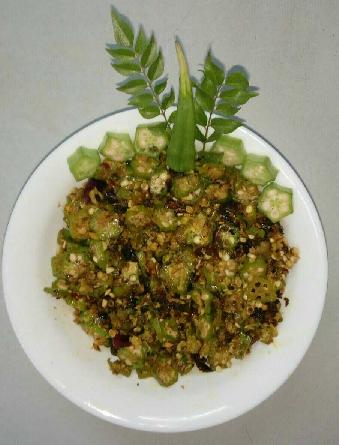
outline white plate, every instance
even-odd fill
[[[26,183],[17,200],[8,225],[3,250],[3,281],[7,308],[15,332],[24,350],[41,375],[62,394],[81,408],[110,422],[137,429],[168,432],[199,429],[225,422],[250,410],[269,396],[289,377],[304,355],[315,333],[322,312],[327,282],[327,254],[324,234],[318,214],[310,196],[298,175],[289,164],[273,147],[247,128],[239,128],[234,134],[242,138],[248,152],[268,154],[280,171],[276,181],[294,189],[294,212],[283,223],[290,244],[299,247],[301,258],[288,277],[286,295],[290,300],[289,306],[283,310],[284,321],[279,325],[279,335],[272,345],[256,344],[251,354],[241,361],[235,360],[232,368],[219,372],[205,374],[195,371],[179,379],[179,383],[169,388],[162,388],[152,379],[138,381],[135,375],[130,378],[111,375],[106,362],[110,351],[95,352],[91,347],[91,340],[72,320],[72,309],[43,292],[43,288],[51,282],[50,258],[56,251],[56,234],[62,226],[62,206],[66,196],[75,183],[68,169],[66,158],[80,145],[97,147],[106,131],[130,131],[132,136],[136,125],[144,121],[135,110],[129,110],[102,118],[88,125],[65,140],[40,163]]]

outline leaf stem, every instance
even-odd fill
[[[147,75],[145,68],[142,65],[138,57],[138,62],[140,66],[142,74],[143,74],[146,81],[151,91],[155,101],[159,108],[160,112],[162,115],[166,123],[166,124],[168,128],[170,124],[169,123],[164,110],[162,109],[160,99],[159,101],[159,97],[156,93],[153,86],[151,81]]]
[[[212,117],[215,111],[216,107],[217,100],[219,99],[219,95],[221,90],[223,86],[224,80],[218,87],[216,95],[214,101],[213,108],[210,113],[208,119],[207,124],[205,130],[203,146],[202,150],[203,152],[205,151],[208,133],[211,123]]]

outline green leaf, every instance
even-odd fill
[[[123,46],[131,47],[133,45],[134,35],[133,29],[129,22],[119,14],[115,8],[111,7],[111,14],[114,32],[115,39],[117,43]]]
[[[242,122],[238,120],[233,119],[215,118],[211,120],[211,125],[214,129],[216,131],[224,134],[233,132],[235,129],[242,125]]]
[[[219,137],[222,133],[215,131],[207,138],[207,142],[212,142],[218,139]]]
[[[219,136],[221,134],[214,131],[209,137],[208,137],[206,142],[214,142]]]
[[[163,73],[164,69],[164,60],[161,51],[159,51],[159,53],[157,57],[148,70],[147,74],[150,80],[154,80],[159,78]]]
[[[167,78],[165,78],[161,80],[156,84],[154,85],[154,89],[155,93],[159,95],[160,94],[164,91],[167,85]]]
[[[201,106],[195,101],[195,116],[196,124],[203,125],[201,126],[206,126],[207,122],[207,117],[205,112]]]
[[[165,110],[171,106],[174,102],[175,100],[175,95],[174,90],[175,89],[171,88],[170,92],[166,94],[164,94],[161,102],[161,106],[163,110]]]
[[[226,102],[219,102],[216,108],[216,111],[227,115],[233,115],[237,113],[238,112],[240,108],[230,103]]]
[[[201,107],[206,111],[212,112],[211,111],[213,110],[214,106],[214,101],[212,97],[199,87],[197,85],[196,89],[196,93],[195,96],[196,100]]]
[[[132,94],[139,92],[145,89],[146,89],[147,85],[146,81],[143,79],[130,79],[132,80],[128,80],[117,88],[120,91],[125,93]]]
[[[154,34],[153,33],[141,57],[141,62],[142,66],[147,67],[151,65],[154,61],[156,57],[157,53],[156,41],[155,40]]]
[[[205,75],[200,85],[200,88],[209,95],[213,98],[214,97],[217,95],[217,86],[213,79],[209,78],[206,76]]]
[[[198,127],[196,125],[195,134],[195,139],[200,141],[201,142],[206,142],[206,139],[204,135]]]
[[[140,72],[140,67],[138,64],[130,62],[120,63],[112,62],[112,67],[118,72],[123,75],[127,75]]]
[[[235,71],[228,74],[226,78],[226,84],[233,87],[241,90],[245,90],[249,87],[249,83],[247,78],[243,73],[239,71]]]
[[[120,47],[107,47],[106,50],[112,57],[123,60],[130,60],[135,58],[135,54],[134,50],[130,48]]]
[[[142,54],[147,44],[147,39],[146,35],[142,26],[140,26],[139,29],[135,44],[135,50],[138,55]]]
[[[177,112],[177,110],[174,110],[170,115],[168,119],[169,123],[174,123],[176,118]]]
[[[242,105],[246,103],[249,99],[258,95],[258,92],[254,91],[244,91],[236,89],[230,89],[232,90],[227,90],[223,91],[220,95],[221,98],[227,101],[236,105]]]
[[[158,106],[154,103],[153,103],[146,107],[139,108],[139,112],[144,118],[149,119],[153,118],[159,115],[160,115],[160,110]]]
[[[204,68],[205,74],[206,72],[207,77],[211,77],[213,76],[217,85],[221,85],[223,83],[225,76],[224,70],[215,63],[213,62],[212,58],[211,51],[208,51],[205,61]]]
[[[152,104],[153,100],[153,96],[151,93],[147,92],[146,93],[142,93],[134,96],[129,99],[129,104],[139,107],[145,108]]]

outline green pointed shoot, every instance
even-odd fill
[[[175,42],[179,67],[180,76],[179,81],[179,93],[177,111],[170,141],[167,151],[167,165],[176,172],[186,172],[194,170],[196,153],[195,148],[195,115],[192,88],[188,65],[181,44],[177,41]]]

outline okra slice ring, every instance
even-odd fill
[[[135,153],[135,150],[129,134],[123,133],[107,132],[105,135],[103,140],[99,147],[99,152],[105,157],[112,160],[117,161],[126,161],[132,159]]]
[[[277,177],[278,171],[273,165],[269,157],[253,154],[248,154],[245,160],[241,171],[243,176],[250,181],[255,184],[260,185],[264,185],[272,181]]]
[[[275,183],[272,183],[265,187],[259,198],[258,203],[258,209],[268,218],[274,223],[278,222],[283,218],[293,213],[293,193],[292,189],[281,186]]]
[[[166,123],[159,122],[161,123],[146,124],[148,125],[143,124],[138,126],[136,129],[135,138],[135,142],[134,142],[137,153],[145,154],[149,156],[157,156],[159,152],[165,151],[169,142],[169,136]]]
[[[246,153],[242,139],[237,138],[227,135],[221,135],[215,142],[212,147],[211,151],[215,153],[222,153],[222,163],[229,167],[235,166],[242,165],[246,157]]]

